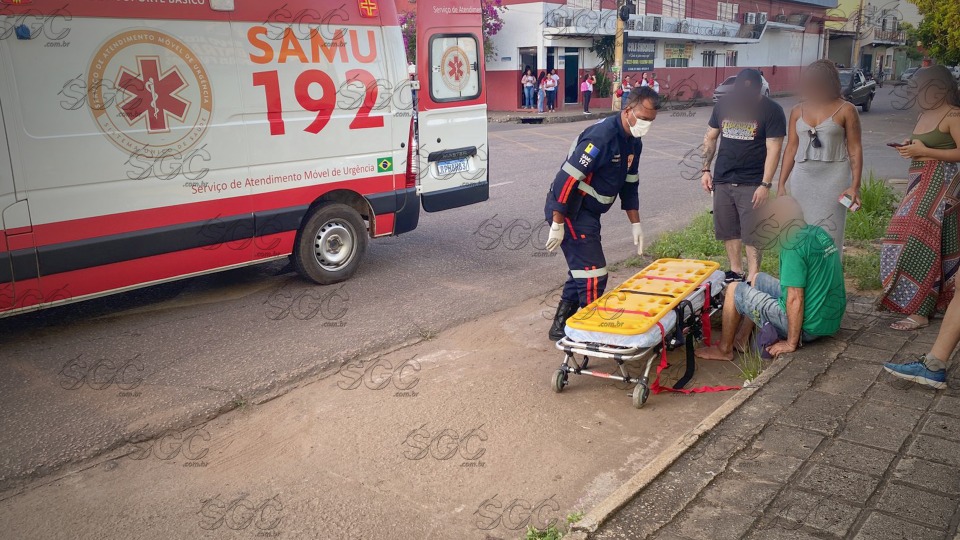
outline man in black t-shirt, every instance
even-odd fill
[[[704,141],[703,165],[701,182],[705,191],[713,193],[713,211],[716,238],[724,242],[730,263],[726,281],[742,281],[748,276],[752,279],[759,271],[761,254],[754,233],[754,212],[768,198],[772,178],[778,166],[783,139],[786,134],[786,120],[782,106],[762,95],[762,77],[756,69],[744,69],[737,76],[733,91],[715,105]],[[748,275],[744,276],[741,250],[746,245]],[[713,174],[709,170],[715,154],[717,159]]]

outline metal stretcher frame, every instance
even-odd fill
[[[568,375],[586,375],[615,380],[635,385],[632,395],[633,406],[639,409],[645,404],[651,392],[650,373],[654,360],[660,356],[664,347],[670,352],[684,343],[686,351],[686,366],[684,374],[672,387],[677,390],[682,389],[693,377],[696,367],[694,352],[694,343],[703,339],[703,307],[695,308],[689,301],[685,300],[673,310],[677,312],[676,327],[670,331],[670,338],[664,334],[660,344],[648,347],[624,347],[592,342],[580,342],[565,336],[556,342],[556,347],[566,355],[560,367],[554,374],[552,381],[554,392],[561,392],[568,383]],[[591,358],[613,359],[617,364],[620,375],[587,369]],[[722,310],[725,287],[721,287],[717,293],[708,295],[710,302],[709,317]],[[626,370],[625,363],[647,360],[641,377],[631,377]],[[577,353],[583,357],[582,364],[576,360]],[[684,311],[688,311],[689,315],[684,316]],[[681,341],[679,335],[684,336]]]

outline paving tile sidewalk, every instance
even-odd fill
[[[838,337],[809,346],[783,360],[785,366],[742,404],[588,536],[593,539],[721,540],[730,539],[798,540],[802,539],[915,540],[938,539],[959,540],[960,468],[960,373],[955,360],[950,370],[949,389],[937,392],[892,377],[882,370],[883,361],[927,352],[940,325],[936,322],[924,330],[902,333],[887,328],[892,318],[879,316],[868,306],[851,304]]]

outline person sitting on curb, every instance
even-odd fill
[[[918,360],[901,364],[887,363],[883,366],[885,370],[895,376],[937,389],[946,388],[946,364],[951,354],[960,341],[960,294],[956,294],[951,301],[945,313],[936,341],[928,353],[920,356]]]
[[[846,294],[840,254],[829,234],[818,226],[805,223],[800,205],[791,196],[778,196],[763,208],[756,234],[764,240],[765,247],[778,246],[780,255],[780,280],[764,273],[758,273],[746,282],[734,282],[727,285],[723,307],[722,334],[719,345],[698,349],[695,356],[708,360],[733,360],[735,347],[741,351],[745,349],[754,325],[772,324],[780,340],[765,349],[772,357],[795,351],[800,345],[838,332],[846,304]]]

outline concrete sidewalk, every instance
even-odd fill
[[[948,390],[937,392],[894,378],[882,371],[882,362],[928,352],[940,324],[912,332],[896,332],[887,327],[894,318],[877,314],[869,303],[851,303],[839,334],[774,362],[739,406],[710,429],[694,430],[678,441],[685,449],[678,458],[648,477],[618,509],[607,502],[607,514],[588,513],[574,536],[602,539],[812,539],[849,538],[869,540],[959,539],[960,459],[960,369],[952,365]]]

